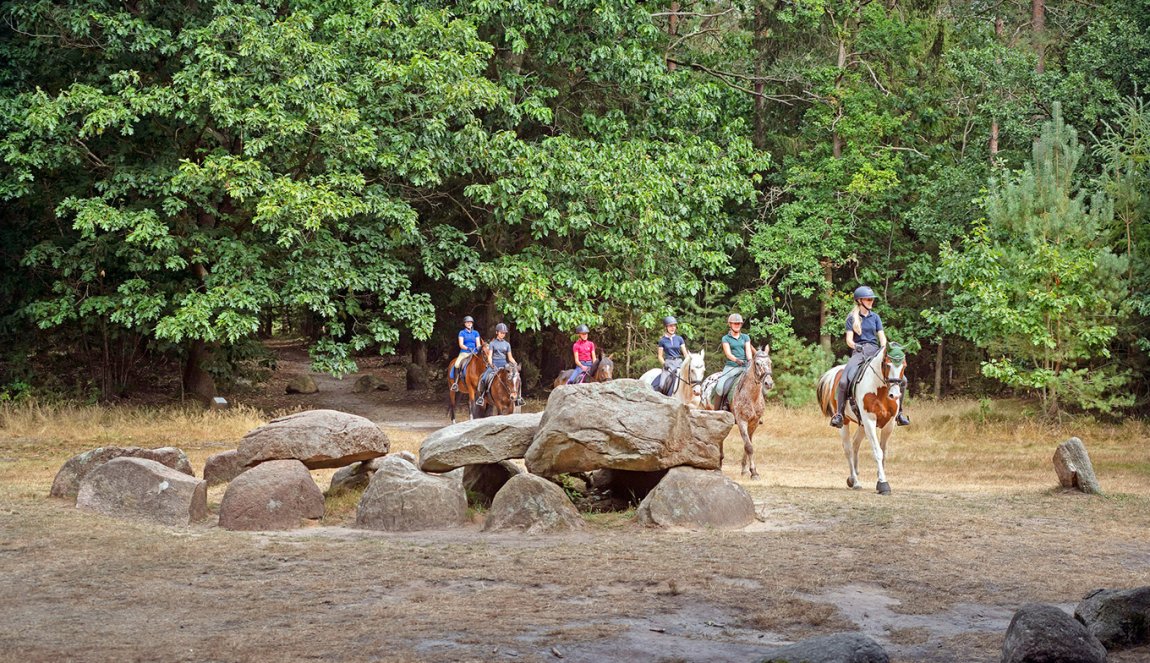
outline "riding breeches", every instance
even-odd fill
[[[579,362],[571,376],[568,380],[567,384],[574,384],[579,381],[582,376],[590,369],[593,364],[590,360],[586,362]]]

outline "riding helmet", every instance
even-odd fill
[[[663,325],[666,326],[673,325],[677,325],[677,320],[672,316],[668,316],[663,319]]]
[[[578,333],[589,333],[589,328],[586,324],[581,324],[576,328],[575,332]]]
[[[864,285],[857,287],[853,294],[854,299],[876,298],[876,294],[874,292],[869,286]]]
[[[508,332],[508,326],[503,323],[498,323],[495,328],[497,333],[501,332],[506,333]]]
[[[744,323],[742,316],[738,313],[732,313],[727,320],[728,324],[735,323]]]
[[[474,324],[474,319],[472,316],[468,315],[463,318],[463,323],[469,322],[473,322]]]

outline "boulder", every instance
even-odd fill
[[[420,468],[427,472],[443,472],[469,465],[490,464],[513,458],[523,458],[535,435],[543,413],[503,415],[461,422],[442,428],[428,436],[420,446]]]
[[[150,459],[131,457],[118,457],[107,461],[87,474],[81,482],[77,496],[77,508],[116,517],[143,519],[168,525],[185,525],[202,520],[207,517],[206,482]]]
[[[415,363],[410,363],[407,368],[405,377],[407,390],[420,390],[427,389],[429,384],[429,377],[426,367]]]
[[[1053,459],[1054,467],[1059,479],[1060,485],[1065,488],[1074,488],[1089,494],[1098,494],[1102,492],[1084,444],[1079,438],[1073,437],[1057,447]]]
[[[762,663],[889,663],[889,657],[881,645],[871,638],[861,633],[840,633],[801,641],[795,644],[772,650],[765,658],[761,659]]]
[[[490,507],[495,496],[508,480],[523,472],[518,466],[508,461],[502,461],[498,463],[469,465],[464,468],[462,480],[462,484],[470,503],[476,504],[486,507]]]
[[[184,474],[194,477],[194,472],[186,455],[182,450],[174,447],[165,447],[150,449],[135,447],[100,447],[79,454],[66,461],[57,474],[50,490],[50,497],[76,497],[82,481],[88,474],[105,463],[115,458],[124,457],[142,458],[155,461]]]
[[[304,374],[298,374],[292,376],[286,385],[285,392],[289,394],[313,394],[319,391],[318,385],[310,375]]]
[[[740,529],[754,522],[756,516],[753,500],[744,488],[718,471],[712,471],[686,467],[671,468],[659,483],[641,502],[637,511],[638,522],[643,525],[697,529]]]
[[[210,456],[206,459],[204,469],[204,478],[210,486],[229,482],[241,473],[247,468],[239,462],[239,456],[237,450],[228,450]]]
[[[1088,632],[1085,626],[1057,607],[1043,604],[1027,604],[1018,609],[1009,625],[1003,645],[1001,663],[1105,663],[1107,655],[1106,650],[1098,640]]]
[[[382,379],[372,375],[363,375],[357,379],[352,389],[353,393],[365,393],[377,390],[384,391],[390,390],[388,386]]]
[[[1086,595],[1076,608],[1074,617],[1084,624],[1089,633],[1096,637],[1107,650],[1116,651],[1150,644],[1150,586],[1124,590],[1112,590],[1098,589]]]
[[[681,402],[659,394],[638,380],[621,379],[608,382],[563,386],[552,391],[537,432],[525,456],[528,471],[546,476],[606,468],[639,471],[653,471],[684,465],[707,469],[720,469],[720,445],[735,424],[731,413],[694,410]]]
[[[276,419],[247,433],[241,440],[238,451],[239,463],[249,467],[265,461],[292,459],[301,461],[310,469],[336,468],[386,455],[389,449],[389,438],[377,425],[364,417],[331,410],[311,410]]]
[[[666,475],[668,470],[663,470],[652,472],[641,472],[622,470],[602,469],[594,472],[591,477],[592,487],[596,491],[627,502],[631,504],[637,504],[649,494]]]
[[[379,462],[379,467],[362,497],[357,508],[356,524],[358,528],[394,531],[406,531],[447,528],[468,522],[466,497],[461,483],[456,478],[423,473],[413,464],[397,456],[388,456]]]
[[[523,473],[510,478],[495,497],[485,523],[484,531],[497,531],[518,530],[533,534],[559,531],[582,530],[585,526],[583,519],[562,488],[550,481],[541,477]]]
[[[406,450],[398,451],[396,455],[406,460],[412,464],[418,466],[419,464],[418,459],[414,453],[410,451]]]
[[[333,496],[344,492],[365,489],[369,483],[377,468],[376,464],[380,459],[375,460],[358,462],[339,469],[332,477],[326,495]]]
[[[296,529],[309,520],[320,520],[325,513],[324,497],[304,464],[297,460],[275,460],[262,463],[240,474],[229,485],[220,504],[219,526],[229,530],[263,531]]]

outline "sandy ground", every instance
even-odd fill
[[[1025,485],[988,491],[933,487],[929,471],[896,475],[892,498],[844,488],[838,465],[824,483],[786,475],[783,454],[771,443],[764,481],[746,483],[763,520],[740,532],[670,532],[639,529],[626,513],[591,516],[585,534],[535,537],[481,533],[481,513],[469,527],[447,532],[395,534],[354,530],[346,503],[321,526],[287,533],[236,533],[204,524],[178,529],[78,513],[68,502],[46,498],[51,473],[31,484],[0,488],[0,661],[247,661],[342,660],[399,661],[755,661],[773,646],[828,633],[859,630],[879,640],[896,661],[999,661],[1002,639],[1014,609],[1029,601],[1049,602],[1069,609],[1092,588],[1150,585],[1150,484],[1100,498]],[[390,391],[352,394],[352,381],[320,377],[320,395],[281,396],[284,373],[305,369],[302,357],[287,356],[266,395],[247,401],[268,409],[331,407],[361,414],[379,422],[401,448],[409,448],[447,419],[439,396],[405,393],[398,367],[367,367],[390,382]],[[0,477],[13,477],[8,468],[58,467],[70,453],[37,453],[11,441],[0,449]],[[1150,661],[1150,648],[1110,655],[1113,662]],[[190,451],[198,472],[214,445],[204,443]],[[728,448],[728,472],[738,459],[733,440]],[[863,476],[873,483],[873,464],[867,458]],[[215,488],[209,498],[217,506],[223,488]],[[315,474],[323,488],[331,472]]]

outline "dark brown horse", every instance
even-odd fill
[[[450,388],[456,381],[448,377],[449,390],[448,395],[448,411],[450,420],[452,424],[456,423],[455,411],[457,406],[457,397],[461,394],[466,394],[468,398],[468,413],[472,412],[474,402],[477,396],[480,377],[487,367],[486,356],[481,352],[471,357],[458,380],[459,391],[451,391]]]
[[[613,371],[614,367],[613,360],[608,356],[603,356],[586,371],[586,376],[581,382],[605,382],[613,379]],[[574,372],[574,369],[568,369],[561,372],[553,383],[553,387],[565,385]]]
[[[484,402],[483,406],[475,405],[472,411],[472,418],[479,418],[494,415],[514,414],[515,404],[520,392],[520,379],[518,367],[512,363],[502,368],[496,369],[484,397]]]

